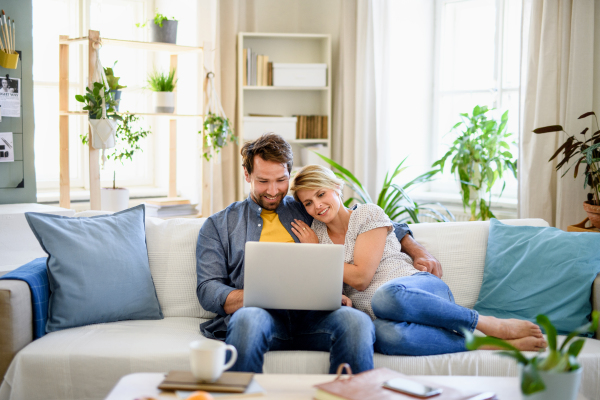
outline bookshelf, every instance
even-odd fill
[[[240,143],[244,143],[244,117],[252,114],[281,115],[285,117],[290,117],[296,115],[316,115],[327,116],[327,129],[328,135],[326,139],[300,139],[288,140],[292,147],[294,155],[294,170],[303,165],[302,154],[302,149],[308,146],[317,145],[323,145],[322,152],[326,155],[331,155],[332,92],[331,87],[332,78],[331,69],[331,35],[319,34],[296,34],[252,33],[242,32],[238,34],[237,57],[238,62],[237,69],[237,97],[238,105],[237,110],[238,132]],[[264,86],[244,86],[244,48],[251,48],[253,52],[269,56],[269,62],[280,63],[311,63],[327,65],[327,86],[311,87]],[[241,195],[241,201],[249,194],[249,185],[245,182],[243,168],[239,168],[239,186],[238,191]]]
[[[82,116],[87,117],[88,113],[84,111],[68,111],[69,81],[69,46],[77,44],[88,46],[88,86],[91,86],[91,79],[94,75],[96,64],[96,54],[94,45],[127,47],[132,49],[165,52],[170,54],[170,69],[177,68],[178,54],[191,52],[203,54],[203,48],[164,43],[146,42],[101,38],[99,31],[90,30],[87,37],[71,38],[62,34],[59,38],[59,69],[60,73],[59,88],[59,120],[60,142],[60,207],[70,208],[69,144],[69,128],[68,117],[73,116]],[[177,114],[177,107],[175,103],[175,113],[145,113],[135,112],[136,115],[147,116],[167,117],[170,121],[169,126],[169,180],[168,197],[177,197],[176,165],[177,120],[183,118],[202,118],[202,115],[185,115]],[[90,139],[89,144],[90,203],[90,209],[95,210],[101,210],[100,187],[100,150],[93,148]],[[199,65],[204,65],[201,59]]]

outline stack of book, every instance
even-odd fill
[[[258,54],[250,48],[245,48],[243,51],[243,86],[273,86],[273,63],[269,61],[269,56]]]
[[[191,204],[189,200],[176,198],[165,198],[167,199],[145,200],[146,212],[146,217],[154,217],[163,218],[181,216],[192,216],[198,214],[196,208],[197,204]]]
[[[328,121],[328,116],[313,116],[297,115],[296,135],[296,139],[327,139],[328,131],[327,133]]]

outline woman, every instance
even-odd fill
[[[476,311],[455,304],[453,296],[448,286],[435,275],[415,269],[409,256],[401,252],[401,246],[394,234],[391,221],[380,207],[373,204],[358,205],[354,210],[345,208],[342,201],[343,182],[335,177],[332,171],[319,165],[310,165],[301,169],[295,176],[291,186],[295,199],[303,204],[307,211],[314,219],[311,227],[299,220],[292,223],[292,230],[302,243],[345,244],[344,293],[351,301],[353,306],[371,316],[376,328],[375,351],[391,355],[430,355],[465,351],[465,340],[461,330],[466,329],[472,332],[477,329],[487,335],[507,340],[520,350],[537,351],[547,346],[539,327],[531,322],[514,319],[502,319],[479,315]]]

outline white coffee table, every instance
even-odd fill
[[[314,385],[333,380],[334,375],[268,374],[256,374],[255,379],[265,390],[265,395],[255,399],[306,400],[312,399],[315,392]],[[416,376],[445,386],[466,390],[470,392],[478,391],[482,392],[489,391],[495,392],[499,400],[521,400],[519,385],[519,379],[515,377],[490,377],[468,376]],[[171,400],[177,398],[173,392],[162,392],[156,388],[164,378],[165,374],[161,373],[136,373],[123,376],[105,400],[132,400],[144,397],[150,397],[160,400]],[[580,394],[577,400],[587,400],[584,396]]]

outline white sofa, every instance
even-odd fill
[[[203,220],[183,219],[162,220],[148,217],[146,224],[147,242],[151,271],[165,318],[153,321],[125,321],[81,327],[51,333],[26,345],[13,359],[0,387],[0,400],[19,399],[103,399],[122,376],[136,372],[162,372],[188,369],[188,342],[202,338],[198,325],[212,315],[201,308],[196,297],[195,253],[197,236]],[[411,227],[417,240],[422,244],[441,262],[444,272],[444,279],[453,291],[457,304],[472,308],[477,298],[482,280],[489,227],[488,221],[462,223],[420,224]],[[408,374],[510,376],[517,376],[517,365],[510,359],[499,356],[491,351],[477,351],[435,356],[417,357],[375,355],[375,367],[386,367]],[[271,373],[328,373],[329,353],[301,351],[268,352],[263,371]],[[600,340],[588,339],[580,357],[583,368],[582,392],[590,399],[600,398]],[[503,221],[515,225],[547,226],[546,221],[530,219]],[[599,310],[598,299],[593,298],[594,308]],[[0,292],[6,284],[6,281],[0,281]],[[598,279],[594,287],[600,289]],[[22,313],[28,313],[25,305]],[[80,216],[91,215],[83,212]]]

